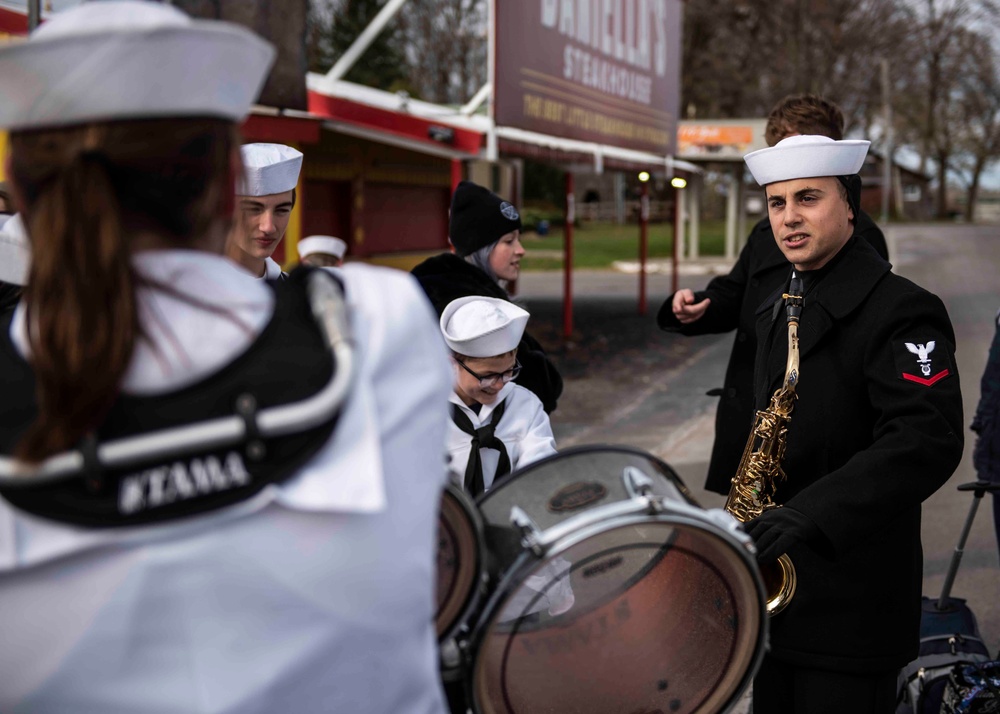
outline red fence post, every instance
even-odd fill
[[[647,296],[646,273],[648,250],[648,228],[650,205],[648,180],[642,183],[642,189],[640,201],[640,210],[639,223],[640,227],[639,248],[639,288],[638,313],[642,316],[646,315],[647,309]]]
[[[565,222],[564,231],[564,291],[563,314],[563,333],[564,339],[569,340],[572,334],[573,325],[572,284],[573,254],[573,225],[575,218],[574,178],[572,173],[566,172]]]

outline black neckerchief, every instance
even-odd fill
[[[506,402],[502,400],[493,411],[489,424],[475,428],[468,417],[457,404],[452,404],[452,420],[460,430],[471,436],[471,450],[464,478],[464,484],[467,492],[476,497],[484,493],[485,489],[480,449],[485,448],[498,450],[500,457],[494,481],[510,472],[511,466],[505,443],[495,436],[495,431],[505,411]]]

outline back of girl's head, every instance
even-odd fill
[[[233,157],[238,144],[233,123],[220,119],[152,120],[98,123],[65,128],[12,132],[9,140],[11,175],[21,195],[33,248],[33,259],[24,298],[32,365],[37,379],[38,418],[25,434],[16,455],[30,463],[72,446],[101,422],[114,401],[140,331],[135,293],[136,278],[131,263],[134,239],[153,240],[161,247],[190,248],[218,232],[220,244],[233,208]]]
[[[206,248],[220,253],[233,208],[234,170],[239,164],[234,127],[246,117],[268,74],[276,50],[246,28],[224,22],[195,20],[166,4],[120,0],[116,2],[84,3],[54,15],[24,42],[0,45],[0,128],[8,130],[12,184],[32,241],[33,259],[24,298],[30,357],[36,379],[38,416],[22,438],[15,456],[33,463],[78,443],[83,436],[99,427],[114,401],[140,331],[131,253],[144,248]]]
[[[48,210],[56,203],[79,213],[71,218],[88,221],[67,227],[82,239],[87,228],[95,228],[93,219],[106,219],[104,209],[113,208],[113,215],[126,233],[148,232],[180,244],[191,243],[203,238],[233,204],[231,185],[234,149],[238,142],[233,123],[220,119],[148,119],[139,121],[104,122],[72,127],[15,132],[10,135],[11,174],[20,189],[29,221],[29,231],[36,246],[58,237],[32,230],[32,226],[59,218],[64,214]],[[50,256],[62,260],[68,256]]]

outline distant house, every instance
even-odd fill
[[[931,178],[919,172],[905,167],[897,161],[893,165],[889,206],[890,219],[915,220],[929,220],[933,215],[933,198],[930,187]],[[861,206],[864,211],[877,219],[881,215],[882,209],[885,178],[884,169],[885,164],[884,157],[880,150],[870,149],[860,173],[862,180]]]
[[[1000,191],[995,190],[991,191],[981,190],[978,197],[974,210],[973,219],[976,223],[1000,223]]]

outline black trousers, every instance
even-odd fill
[[[753,714],[894,714],[895,710],[897,671],[858,674],[803,668],[777,661],[766,655],[753,683]]]

